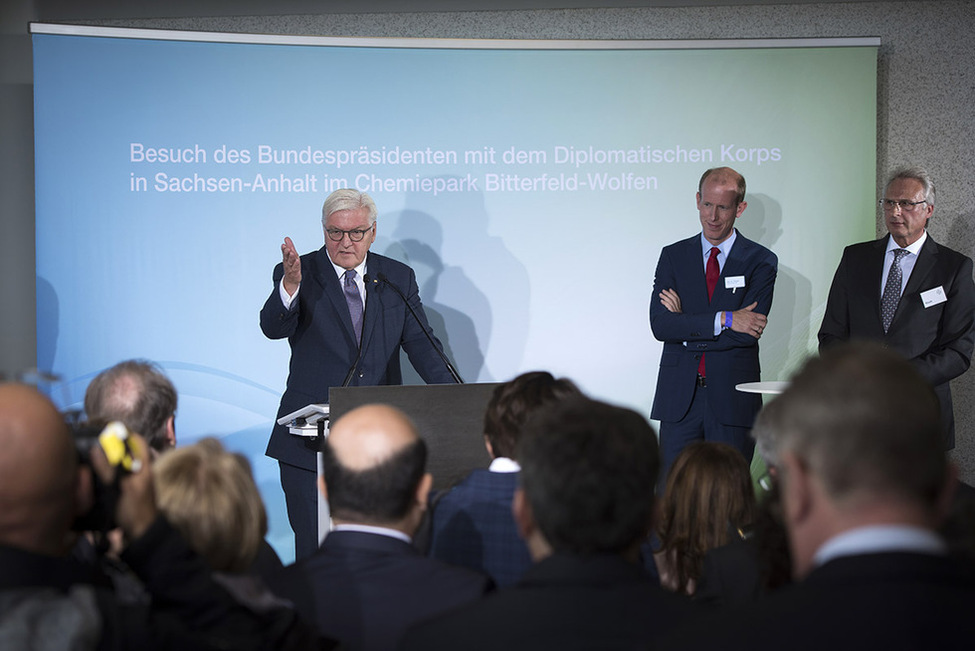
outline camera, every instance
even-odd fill
[[[140,461],[133,446],[134,441],[125,425],[119,421],[113,421],[106,424],[82,421],[70,415],[66,415],[66,421],[72,433],[79,462],[91,470],[93,491],[93,505],[88,511],[76,518],[73,527],[76,531],[106,532],[116,527],[115,512],[119,497],[121,477],[125,474],[140,471]],[[114,470],[112,479],[106,483],[99,476],[91,462],[92,452],[96,447],[101,449],[109,464]]]

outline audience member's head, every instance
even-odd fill
[[[583,394],[573,382],[566,378],[555,379],[549,372],[541,371],[524,373],[509,381],[501,384],[495,389],[487,407],[484,420],[484,431],[487,447],[493,458],[503,457],[515,459],[516,446],[525,420],[536,410],[548,404],[568,398],[582,398]]]
[[[217,439],[205,438],[194,444],[171,450],[161,455],[153,466],[156,495],[159,508],[195,551],[205,558],[213,570],[240,574],[252,567],[267,530],[267,517],[259,492],[254,482],[249,462],[241,455],[226,451]]]
[[[1,384],[0,389],[0,543],[36,553],[55,556],[65,553],[72,541],[69,533],[73,520],[90,505],[90,475],[80,471],[75,445],[60,413],[49,400],[33,388],[16,384]]]
[[[789,530],[796,576],[804,576],[811,567],[813,553],[829,538],[849,529],[874,524],[905,524],[934,529],[946,506],[953,479],[944,455],[940,430],[938,401],[928,382],[906,360],[875,344],[860,342],[828,350],[819,358],[811,358],[792,379],[788,388],[775,400],[779,403],[773,428],[776,432],[775,453],[779,460],[785,521]]]
[[[693,593],[695,584],[700,578],[704,556],[707,551],[728,543],[736,536],[743,537],[746,529],[755,520],[756,504],[748,465],[738,450],[727,444],[701,441],[688,445],[675,460],[668,473],[664,495],[660,505],[660,519],[657,530],[661,545],[661,560],[667,571],[661,571],[662,583],[671,590],[684,593]]]
[[[522,467],[521,487],[516,493],[513,507],[520,532],[525,539],[534,560],[538,561],[553,552],[586,555],[609,553],[635,558],[639,545],[651,528],[654,508],[654,492],[659,466],[658,446],[654,430],[644,418],[634,411],[587,399],[558,402],[541,409],[526,422],[516,455]]]
[[[177,407],[177,393],[172,383],[155,364],[141,360],[127,360],[107,369],[94,378],[87,388],[84,404],[86,415],[90,422],[105,423],[115,420],[121,421],[132,431],[141,434],[153,449],[160,451],[176,446],[175,415]]]
[[[347,413],[332,425],[323,449],[323,490],[328,500],[332,519],[338,524],[348,523],[381,526],[398,529],[412,536],[425,510],[432,479],[425,471],[427,449],[412,423],[404,413],[389,405],[364,405]]]

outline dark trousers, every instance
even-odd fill
[[[318,526],[318,493],[316,473],[290,464],[279,462],[281,484],[285,495],[288,518],[295,537],[296,561],[308,556],[317,550],[319,545]]]
[[[750,428],[723,424],[717,417],[709,406],[707,398],[708,387],[697,386],[687,414],[679,421],[661,421],[660,430],[661,472],[659,484],[661,488],[665,485],[667,473],[676,458],[687,445],[696,441],[712,441],[726,443],[738,449],[749,464],[752,459],[755,443],[750,434]]]

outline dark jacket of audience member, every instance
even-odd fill
[[[754,523],[746,532],[745,537],[734,537],[726,544],[710,550],[705,554],[701,576],[694,595],[696,601],[714,606],[722,606],[754,602],[773,591],[791,583],[791,560],[789,555],[787,534],[782,521],[780,497],[775,483],[759,505]]]
[[[333,424],[323,450],[323,491],[327,498],[334,527],[314,554],[285,569],[274,589],[291,600],[324,636],[339,640],[343,649],[385,650],[395,648],[405,630],[413,624],[480,597],[493,586],[488,576],[422,556],[409,540],[422,518],[433,477],[424,472],[427,448],[406,416],[390,406],[367,405],[351,411]]]
[[[477,602],[412,629],[404,643],[404,649],[621,649],[652,648],[655,639],[695,610],[690,600],[662,590],[639,565],[638,548],[651,529],[659,458],[655,433],[645,419],[636,412],[588,400],[571,400],[541,409],[525,426],[517,454],[522,466],[522,485],[516,493],[513,504],[516,520],[535,563],[514,586],[501,590]]]
[[[944,454],[938,402],[931,387],[909,362],[876,344],[860,343],[833,348],[807,362],[778,399],[776,450],[785,523],[788,530],[795,583],[746,608],[730,610],[675,634],[670,649],[755,649],[756,637],[790,649],[865,650],[970,649],[975,635],[975,567],[954,558],[936,528],[948,510],[955,481]]]
[[[519,479],[520,472],[515,450],[525,421],[533,412],[545,405],[564,399],[581,398],[583,393],[567,378],[556,379],[549,372],[537,371],[522,374],[496,388],[487,407],[484,420],[485,445],[493,460],[489,469],[477,469],[461,482],[437,498],[432,515],[432,534],[429,555],[443,561],[485,572],[501,587],[514,584],[531,565],[531,557],[525,544],[518,534],[511,510],[511,504]]]
[[[207,561],[215,579],[240,603],[264,617],[269,629],[276,629],[275,646],[279,650],[326,648],[334,647],[333,641],[319,640],[315,627],[300,620],[291,603],[275,596],[266,586],[265,579],[254,573],[258,555],[270,553],[265,540],[267,529],[267,516],[260,494],[253,480],[249,462],[241,455],[228,452],[215,438],[204,438],[196,443],[163,453],[152,467],[159,508],[195,551]]]

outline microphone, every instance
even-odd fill
[[[373,278],[367,274],[363,277],[366,285],[383,283],[393,289],[396,294],[400,297],[428,340],[431,346],[437,353],[443,362],[452,377],[456,383],[460,384],[464,383],[458,373],[434,339],[432,335],[424,326],[418,315],[399,287],[387,278],[385,274],[380,272]]]
[[[341,388],[345,388],[348,387],[353,377],[361,358],[362,350],[361,343],[357,352],[357,356],[350,368],[342,384],[341,383]]]

